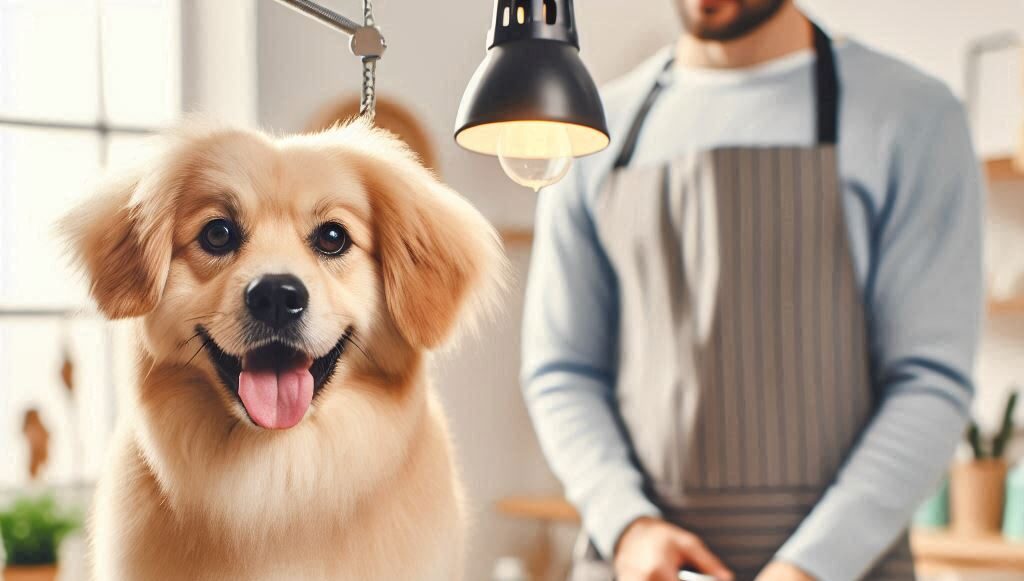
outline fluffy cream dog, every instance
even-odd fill
[[[140,383],[125,406],[107,471],[101,480],[90,526],[95,579],[102,581],[219,580],[380,580],[449,581],[460,577],[463,524],[459,487],[444,419],[425,375],[426,353],[446,340],[460,323],[494,298],[505,262],[494,230],[463,198],[437,181],[399,141],[358,121],[323,133],[275,140],[254,132],[191,124],[167,137],[157,158],[103,184],[100,194],[69,214],[63,224],[101,310],[111,318],[141,317]]]

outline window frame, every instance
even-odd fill
[[[96,77],[97,103],[95,121],[87,122],[41,118],[35,114],[0,113],[0,129],[32,129],[50,131],[58,134],[87,133],[95,136],[97,142],[98,168],[101,173],[108,167],[112,141],[116,137],[149,136],[163,129],[159,124],[143,125],[110,122],[106,102],[105,70],[107,65],[104,53],[104,0],[96,0],[93,10],[96,30]],[[116,353],[122,340],[121,333],[96,310],[86,305],[70,304],[51,306],[19,306],[16,302],[0,299],[0,329],[12,322],[36,320],[66,326],[79,322],[100,323],[102,327],[102,371],[99,377],[92,378],[102,380],[108,401],[106,407],[112,416],[101,420],[105,425],[101,428],[108,433],[105,438],[109,440],[117,413],[117,385],[123,381],[124,366],[120,364]],[[82,447],[71,452],[72,460],[66,477],[44,479],[45,486],[75,489],[90,488],[91,480],[83,470],[80,458],[75,457]],[[81,405],[74,403],[72,423],[60,429],[72,431],[72,438],[80,439],[82,427]],[[178,84],[175,90],[181,95],[184,87],[183,70],[185,63],[179,59]],[[178,36],[180,43],[185,31],[180,18],[173,34]],[[29,481],[23,476],[15,478],[16,490],[21,490]],[[6,494],[4,485],[0,483],[0,500]],[[180,115],[182,103],[178,103],[175,116]],[[7,339],[0,332],[0,345]],[[70,338],[59,339],[69,346]],[[50,446],[59,445],[51,438]],[[78,398],[77,388],[71,397]],[[0,244],[5,237],[0,231]],[[48,463],[53,464],[53,452]],[[50,426],[51,435],[56,431]],[[17,195],[15,191],[5,195]],[[17,430],[12,426],[11,434]]]

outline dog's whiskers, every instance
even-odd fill
[[[185,322],[189,322],[194,321],[201,319],[206,319],[208,318],[224,316],[224,313],[215,311],[201,315],[184,319]]]
[[[185,364],[186,367],[190,365],[192,362],[199,354],[202,351],[209,345],[212,340],[209,339],[203,342],[203,343],[196,351],[193,355]]]
[[[177,344],[176,351],[179,350],[195,339],[201,335],[201,331],[197,331],[197,332],[185,340],[181,341]]]
[[[365,359],[369,361],[375,367],[380,371],[384,371],[383,369],[374,358],[370,356],[364,348],[356,341],[355,336],[355,331],[354,328],[350,334],[349,332],[346,343],[350,343],[354,346],[361,352]]]

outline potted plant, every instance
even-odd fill
[[[81,526],[81,518],[60,509],[54,497],[49,494],[33,497],[24,497],[15,501],[8,509],[0,511],[0,529],[7,560],[7,567],[4,572],[4,581],[52,581],[56,579],[58,549],[63,538]]]
[[[1004,453],[1013,433],[1013,414],[1019,394],[1014,390],[1009,397],[1004,410],[1000,429],[992,439],[990,445],[986,447],[977,424],[971,421],[966,436],[973,454],[973,460],[956,464],[951,473],[951,484],[950,495],[952,527],[956,532],[971,535],[999,534],[1001,526],[1007,469]]]

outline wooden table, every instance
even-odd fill
[[[910,536],[916,563],[922,570],[981,569],[1024,572],[1024,542],[1008,541],[997,535],[986,537],[965,537],[946,531],[914,530]],[[560,496],[509,496],[496,502],[496,511],[503,516],[531,520],[549,525],[560,523],[579,525],[579,516],[574,507]]]
[[[917,564],[923,569],[933,570],[944,569],[983,569],[1024,572],[1024,542],[1009,541],[998,535],[986,537],[961,536],[945,531],[935,531],[915,530],[912,534],[912,547]]]

